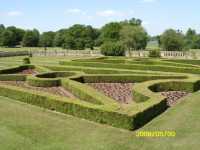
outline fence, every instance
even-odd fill
[[[200,59],[200,50],[192,50],[190,51],[182,51],[184,52],[180,51],[162,51],[160,52],[161,56],[161,58],[182,59]],[[126,52],[126,56],[135,57],[148,57],[149,55],[149,51],[132,51],[130,52]]]
[[[30,52],[33,54],[31,55],[36,56],[98,56],[96,57],[100,56],[103,56],[100,51],[96,50],[45,50],[47,51],[43,50],[35,50]]]
[[[98,57],[103,56],[99,50],[45,50],[34,50],[32,51],[10,51],[4,52],[6,51],[0,51],[0,57],[18,56],[29,55],[30,53],[34,56],[78,56],[93,57],[91,56]],[[162,58],[181,59],[200,59],[200,50],[191,50],[189,51],[161,51],[161,56]],[[139,50],[141,51],[136,51],[126,52],[126,56],[133,57],[137,57],[141,58],[148,57],[149,55],[149,51],[143,51]]]

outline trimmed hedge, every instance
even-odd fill
[[[72,76],[71,77],[75,76],[76,77],[75,75],[79,73],[77,72],[47,72],[49,73],[44,73],[38,74],[35,76],[31,76],[27,77],[27,83],[32,86],[41,87],[48,87],[61,86],[61,79],[58,77],[68,77]]]
[[[66,72],[67,71],[63,72],[65,71],[62,72],[62,71],[58,72],[51,72],[39,74],[36,75],[36,77],[43,78],[51,78],[64,77],[68,77],[73,76],[77,74],[76,72],[68,72],[70,71]]]
[[[20,56],[29,56],[30,55],[29,51],[0,51],[0,57],[7,57]]]
[[[94,89],[91,87],[80,83],[69,79],[63,79],[62,82],[62,86],[68,90],[76,96],[78,97],[82,100],[95,104],[101,105],[105,104],[109,104],[115,106],[116,106],[116,102],[112,99],[106,96],[105,95],[98,92]]]
[[[32,90],[27,90],[10,86],[8,86],[0,85],[0,95],[21,101],[27,103],[35,105],[52,110],[56,110],[56,111],[64,113],[83,118],[100,123],[111,125],[115,127],[117,127],[131,130],[136,129],[140,127],[153,118],[162,112],[167,109],[166,103],[165,101],[161,101],[145,110],[142,112],[138,112],[138,113],[131,116],[127,114],[123,114],[116,112],[113,110],[104,109],[103,107],[97,107],[97,106],[85,103],[81,103],[77,100],[64,99],[60,97],[51,95],[49,94],[42,94],[42,92],[39,93],[31,91]]]
[[[174,81],[170,81],[168,82],[164,82],[155,84],[150,86],[149,89],[153,91],[154,92],[172,91],[180,91],[195,92],[196,90],[200,90],[199,89],[195,89],[195,83],[191,82],[185,82],[181,81],[183,82]]]
[[[23,66],[14,67],[6,69],[0,70],[0,74],[13,74],[18,73],[24,70],[29,69],[35,69],[35,66],[33,65],[21,65]]]
[[[133,101],[137,103],[141,103],[146,101],[150,98],[146,96],[142,94],[141,94],[133,89],[132,93],[133,97]]]
[[[133,74],[115,75],[110,75],[103,74],[99,75],[86,75],[82,76],[82,81],[85,83],[99,83],[103,82],[110,83],[128,83],[141,82],[149,80],[166,79],[183,79],[187,78],[187,76],[183,76],[179,75],[175,76],[174,75],[170,76],[160,75],[147,75],[137,74]],[[76,79],[77,78],[73,79],[76,80]]]
[[[29,85],[39,87],[49,87],[60,86],[61,84],[61,83],[60,79],[55,78],[57,79],[52,79],[40,78],[33,76],[28,76],[26,81]]]
[[[0,81],[25,81],[26,79],[26,75],[18,74],[2,74],[4,75],[0,75]]]
[[[71,61],[69,62],[65,61],[61,61],[60,63],[61,65],[76,66],[92,67],[99,68],[108,68],[125,69],[142,70],[161,71],[166,72],[170,72],[187,73],[200,74],[200,68],[190,67],[191,68],[185,67],[179,67],[167,66],[151,65],[153,66],[148,65],[130,64],[118,64],[106,63],[102,63],[94,62],[96,63],[90,62],[75,62]]]

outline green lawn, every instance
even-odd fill
[[[41,108],[22,103],[4,97],[0,97],[0,145],[2,150],[76,150],[135,150],[141,149],[147,150],[151,149],[156,150],[187,150],[189,149],[194,150],[198,149],[200,145],[199,141],[200,137],[200,108],[199,110],[200,103],[199,99],[200,95],[200,91],[190,96],[186,97],[184,101],[174,107],[169,109],[164,113],[139,130],[152,131],[163,130],[161,131],[170,130],[176,131],[176,137],[144,138],[135,137],[136,132],[116,128],[91,122],[81,119],[53,112],[51,112]]]

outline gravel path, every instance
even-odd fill
[[[168,106],[174,106],[176,104],[180,101],[182,97],[186,96],[190,93],[182,91],[169,91],[167,92],[162,92],[161,94],[166,97],[167,97],[167,102]]]
[[[36,70],[32,69],[28,69],[24,70],[18,73],[21,74],[29,74],[34,75],[38,73]]]
[[[127,104],[131,102],[133,98],[132,93],[132,89],[133,83],[85,83],[90,86],[91,86],[99,91],[103,93],[107,96],[112,98],[121,103],[125,103]]]

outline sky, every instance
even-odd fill
[[[165,30],[169,28],[179,29],[184,32],[190,27],[200,32],[200,0],[0,0],[0,24],[4,24],[5,26],[9,26],[13,25],[19,27],[27,29],[31,29],[36,28],[43,32],[51,30],[55,31],[62,28],[66,28],[74,24],[84,24],[91,25],[98,28],[102,27],[105,24],[112,21],[121,21],[126,19],[135,18],[139,18],[143,21],[143,25],[147,31],[150,35],[154,35],[161,34]]]

